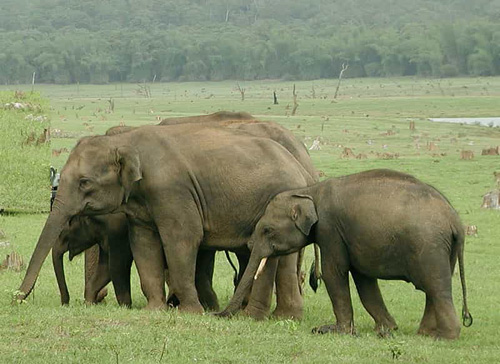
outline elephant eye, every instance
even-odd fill
[[[274,229],[271,227],[269,226],[267,226],[263,228],[263,234],[267,236],[272,236],[274,233]]]
[[[87,178],[81,178],[79,182],[79,185],[81,189],[88,189],[91,185],[91,180]]]

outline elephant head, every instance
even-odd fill
[[[239,309],[244,298],[252,287],[252,281],[257,279],[264,268],[269,256],[292,254],[312,242],[310,238],[312,226],[319,220],[312,197],[307,195],[290,192],[284,192],[273,198],[266,208],[265,212],[257,224],[248,244],[251,254],[250,259],[244,274],[227,308],[218,315],[225,316],[232,315]]]
[[[26,298],[32,290],[42,265],[48,254],[72,218],[81,215],[101,215],[116,211],[121,205],[127,201],[132,190],[134,183],[142,179],[141,167],[138,153],[132,146],[116,144],[120,141],[107,136],[96,136],[81,139],[71,153],[66,164],[63,168],[57,194],[50,214],[41,233],[16,299],[21,300]]]

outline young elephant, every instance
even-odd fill
[[[131,266],[133,259],[129,242],[127,221],[124,214],[109,214],[97,216],[78,216],[72,219],[68,228],[62,232],[57,243],[52,250],[53,264],[60,291],[62,304],[68,304],[70,299],[64,273],[63,256],[68,251],[70,260],[85,251],[85,302],[92,304],[100,302],[106,294],[105,287],[109,282],[113,283],[117,300],[120,305],[131,307],[130,278]],[[217,297],[212,287],[215,253],[214,251],[201,251],[198,253],[195,279],[198,296],[203,307],[208,310],[219,310]],[[177,299],[173,293],[170,293],[168,302],[175,306]]]
[[[77,216],[71,220],[69,226],[63,230],[52,250],[53,265],[61,295],[61,301],[63,305],[69,303],[70,298],[65,279],[63,260],[64,254],[69,251],[69,260],[90,248],[89,252],[95,259],[86,259],[85,301],[89,303],[98,303],[105,294],[102,290],[111,280],[115,289],[116,297],[119,304],[130,307],[131,303],[130,288],[130,273],[132,261],[132,255],[128,239],[128,229],[125,214],[111,214],[99,216]]]
[[[453,305],[451,287],[451,277],[458,257],[463,297],[463,318],[465,327],[473,323],[467,305],[463,262],[464,230],[457,213],[446,198],[432,187],[407,174],[389,170],[372,170],[357,174],[327,180],[310,187],[280,193],[269,203],[263,216],[257,224],[249,244],[252,251],[250,261],[240,284],[228,307],[219,315],[230,315],[237,311],[238,303],[254,276],[258,276],[268,256],[288,254],[314,242],[320,246],[323,278],[331,300],[337,321],[335,325],[324,325],[312,331],[321,333],[332,332],[353,333],[354,327],[348,276],[351,272],[363,305],[375,321],[377,331],[397,328],[395,322],[387,310],[378,287],[377,279],[397,279],[413,283],[415,287],[426,293],[426,305],[418,333],[439,338],[455,339],[459,337],[460,325]]]

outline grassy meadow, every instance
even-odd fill
[[[387,305],[400,327],[389,339],[380,339],[374,332],[372,319],[363,308],[352,284],[357,336],[311,335],[311,328],[334,321],[331,304],[323,285],[315,295],[307,285],[304,299],[305,317],[301,322],[270,320],[257,322],[245,317],[223,320],[207,315],[203,316],[180,314],[175,310],[160,312],[147,312],[136,272],[132,276],[133,309],[118,308],[111,289],[105,303],[90,308],[83,305],[83,258],[78,256],[73,262],[66,262],[66,273],[72,300],[68,307],[60,307],[56,281],[49,258],[43,267],[34,292],[24,304],[11,306],[10,300],[25,274],[6,270],[0,271],[0,362],[105,363],[288,363],[293,362],[340,363],[493,363],[500,359],[500,289],[498,259],[500,248],[497,239],[500,233],[499,211],[481,209],[482,195],[497,187],[492,172],[500,170],[500,156],[481,156],[482,149],[500,145],[500,128],[429,122],[428,117],[500,117],[500,78],[413,79],[343,79],[338,99],[333,98],[338,80],[322,80],[296,83],[298,109],[293,117],[292,83],[273,81],[239,82],[246,95],[243,102],[236,82],[87,85],[36,85],[35,89],[50,103],[52,165],[60,169],[79,137],[102,133],[111,126],[122,124],[131,126],[157,123],[161,118],[202,114],[223,110],[248,111],[260,119],[275,121],[290,129],[309,147],[317,138],[322,149],[310,151],[314,163],[325,177],[338,176],[374,168],[390,168],[410,173],[441,190],[458,210],[465,225],[477,225],[478,235],[466,237],[465,262],[469,306],[475,321],[472,327],[462,329],[461,339],[451,342],[416,336],[426,297],[411,285],[398,281],[381,281],[380,285]],[[8,211],[0,215],[0,228],[9,244],[0,244],[0,259],[14,249],[28,262],[47,215]],[[232,272],[223,254],[218,253],[214,286],[223,307],[232,295]],[[461,311],[462,300],[459,277],[456,273],[453,278],[454,298],[457,312]],[[47,190],[31,191],[33,201],[48,197]],[[461,150],[474,151],[473,160],[460,160]],[[31,86],[1,86],[0,90],[31,90]],[[312,248],[308,247],[305,270],[312,262]],[[347,147],[359,158],[342,156]],[[277,93],[279,104],[273,106],[272,91]],[[151,97],[144,97],[144,87],[150,87]],[[5,162],[2,156],[0,171],[6,171]],[[409,130],[410,122],[415,122],[415,130]],[[24,160],[19,158],[19,169]]]

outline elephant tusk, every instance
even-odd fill
[[[264,268],[268,258],[266,257],[262,259],[260,263],[256,273],[254,277],[254,281],[255,279],[256,281],[261,274]]]

